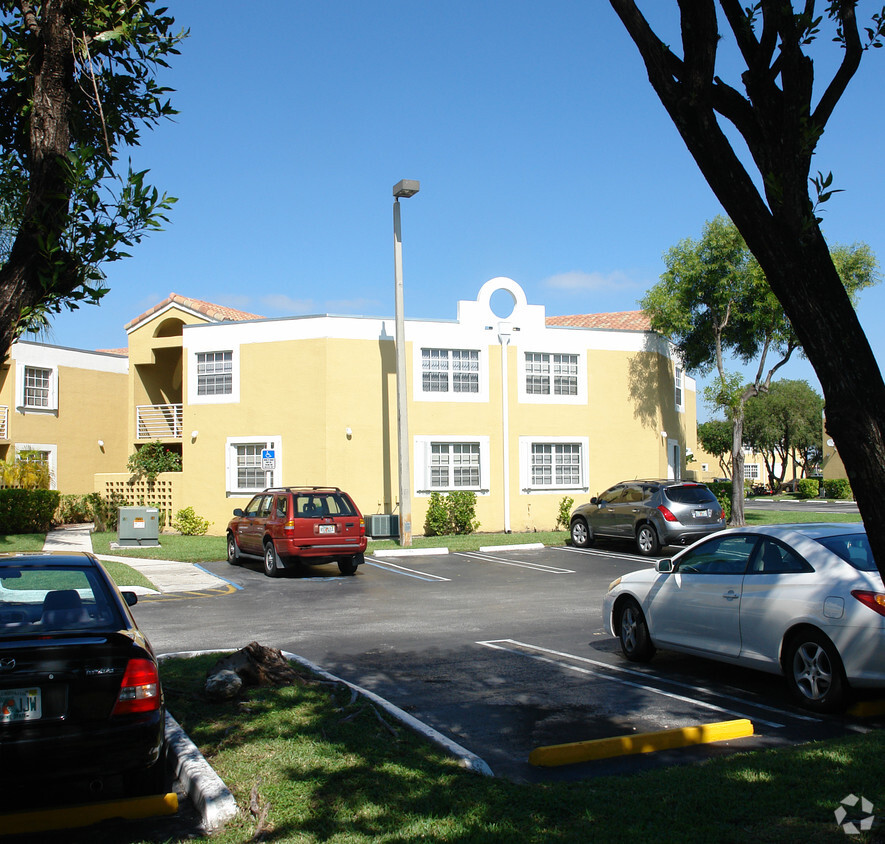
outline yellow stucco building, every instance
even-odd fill
[[[128,324],[128,359],[106,354],[126,370],[110,388],[93,387],[66,429],[57,415],[58,487],[63,492],[127,490],[126,459],[134,449],[153,439],[182,454],[183,472],[159,477],[157,489],[140,488],[136,496],[173,510],[188,506],[212,522],[211,533],[223,533],[233,508],[243,506],[256,490],[279,485],[334,485],[348,490],[365,515],[398,513],[395,325],[393,319],[326,315],[267,319],[173,294]],[[431,491],[474,490],[481,531],[552,529],[564,496],[580,501],[627,477],[681,477],[687,449],[696,450],[696,383],[681,369],[667,341],[651,331],[641,312],[547,317],[543,306],[529,304],[521,287],[509,278],[495,278],[481,287],[476,300],[458,302],[456,319],[405,321],[412,532],[421,534]],[[84,448],[93,470],[67,475],[61,441],[88,425]],[[101,432],[112,422],[120,427],[116,435]],[[59,396],[67,379],[59,364]],[[104,439],[105,452],[98,452],[96,440]],[[101,409],[83,415],[98,402]]]

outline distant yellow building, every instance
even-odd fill
[[[243,506],[257,490],[277,485],[332,485],[347,489],[365,514],[398,514],[395,328],[393,319],[322,315],[268,319],[174,294],[128,324],[128,358],[82,352],[85,361],[114,360],[116,381],[104,388],[97,364],[78,407],[60,408],[55,433],[34,441],[55,444],[58,487],[62,492],[113,491],[133,495],[124,469],[129,453],[155,439],[182,455],[183,472],[159,477],[156,487],[138,486],[137,497],[175,511],[188,505],[213,523],[210,533],[223,533],[233,508]],[[667,340],[652,332],[642,312],[547,317],[543,306],[529,304],[521,287],[509,278],[495,278],[482,286],[475,301],[457,302],[457,319],[405,321],[413,533],[421,534],[431,492],[475,491],[481,531],[552,529],[564,496],[580,502],[617,481],[637,477],[681,477],[688,452],[696,449],[696,385],[678,363]],[[68,447],[61,442],[69,437],[80,443],[89,467],[67,474]],[[58,357],[58,393],[63,396],[69,376]],[[67,350],[33,344],[15,345],[40,348],[49,360]],[[510,312],[499,314],[502,297]],[[116,434],[102,433],[113,423]]]

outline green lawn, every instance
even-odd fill
[[[256,840],[288,842],[501,842],[608,842],[631,841],[680,842],[846,842],[846,836],[835,823],[834,812],[842,798],[852,793],[885,806],[885,740],[881,732],[778,750],[734,754],[702,764],[686,765],[631,776],[595,778],[576,783],[518,784],[467,772],[453,760],[344,687],[307,681],[280,688],[252,688],[237,702],[210,703],[201,694],[203,681],[216,656],[165,661],[161,669],[169,707],[237,798],[243,814],[212,840],[224,844]],[[850,841],[883,841],[877,828]]]

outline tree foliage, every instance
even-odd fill
[[[38,329],[63,308],[76,309],[81,303],[97,304],[105,292],[103,265],[128,256],[127,250],[166,221],[165,215],[174,200],[147,183],[146,172],[120,165],[118,157],[125,148],[138,145],[142,130],[175,113],[168,97],[171,90],[159,84],[156,77],[186,33],[173,34],[174,19],[151,0],[59,0],[39,2],[0,0],[0,203],[7,240],[0,261],[0,347],[4,353],[21,331]]]
[[[652,328],[670,338],[686,367],[704,374],[715,372],[716,376],[705,397],[713,407],[724,411],[732,427],[730,466],[732,470],[732,524],[743,524],[744,407],[750,398],[768,390],[774,376],[799,347],[799,340],[781,305],[773,293],[760,266],[734,224],[722,215],[706,223],[700,240],[684,239],[664,256],[666,270],[640,303],[648,315]],[[878,281],[878,263],[866,243],[833,248],[849,296],[855,299],[859,291]],[[730,357],[753,366],[754,378],[748,383],[743,374],[729,369]]]
[[[697,438],[705,451],[717,459],[723,475],[730,476],[731,470],[732,424],[726,420],[714,419],[697,425]]]
[[[772,382],[767,392],[751,398],[746,405],[744,438],[747,445],[763,456],[771,487],[775,491],[779,491],[785,480],[789,460],[805,474],[811,466],[819,462],[822,450],[822,424],[823,398],[804,380],[782,380]]]
[[[180,472],[182,468],[181,458],[178,453],[168,450],[160,441],[151,441],[138,448],[128,459],[127,468],[133,475],[132,481],[144,478],[153,483],[159,473],[168,472]]]
[[[880,492],[885,484],[885,382],[820,229],[820,208],[838,192],[831,174],[810,169],[817,145],[868,48],[882,46],[885,30],[885,6],[864,25],[857,20],[857,0],[806,0],[797,4],[784,0],[761,0],[748,4],[730,0],[677,0],[681,37],[673,47],[655,33],[634,0],[609,0],[641,54],[650,82],[711,189],[738,228],[766,275],[819,379],[827,405],[827,423],[851,481],[879,569],[885,577],[885,500]],[[815,74],[815,57],[828,61],[828,40],[839,51],[834,72]]]

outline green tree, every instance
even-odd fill
[[[722,27],[715,0],[677,0],[681,38],[664,41],[655,33],[633,0],[610,0],[645,63],[649,80],[707,182],[759,262],[822,386],[827,408],[827,424],[848,473],[881,572],[885,578],[885,432],[885,382],[821,231],[820,207],[835,194],[831,173],[812,175],[811,164],[819,140],[869,47],[881,46],[885,25],[885,8],[873,15],[865,28],[858,24],[855,0],[829,0],[819,8],[815,0],[803,0],[797,11],[789,0],[760,0],[746,5],[738,0],[720,0]],[[815,56],[825,64],[834,58],[828,51],[828,39],[839,50],[832,74],[815,73]]]
[[[167,64],[185,33],[173,34],[174,19],[151,0],[56,0],[44,2],[0,0],[0,197],[3,207],[2,221],[15,229],[0,268],[0,352],[4,353],[23,330],[37,330],[64,307],[74,310],[82,303],[97,304],[105,292],[102,265],[128,256],[125,250],[166,221],[165,214],[174,200],[147,184],[144,173],[118,166],[121,149],[139,144],[140,131],[175,113],[168,99],[169,89],[158,84],[155,73]]]
[[[150,482],[154,481],[159,473],[166,472],[180,472],[182,468],[181,458],[178,453],[168,450],[160,441],[151,441],[141,446],[128,458],[127,467],[132,474],[134,481],[143,477]]]
[[[706,452],[716,457],[723,475],[730,476],[731,472],[732,426],[728,421],[717,419],[698,424],[697,429],[698,440]]]
[[[687,368],[705,375],[715,371],[716,378],[706,392],[707,403],[724,411],[732,426],[731,458],[732,502],[731,525],[744,525],[744,462],[744,410],[747,400],[767,390],[776,372],[787,363],[800,343],[783,309],[767,283],[765,275],[734,224],[722,215],[706,223],[700,240],[684,239],[665,255],[666,270],[640,303],[653,329],[669,337]],[[878,280],[878,266],[869,246],[858,244],[833,250],[845,274],[844,283],[851,297]],[[748,383],[743,375],[726,367],[730,357],[754,368],[753,380]]]
[[[822,422],[823,398],[804,380],[782,380],[772,382],[767,392],[754,397],[747,401],[744,432],[746,445],[762,454],[772,490],[779,491],[785,480],[788,462],[792,460],[795,480],[797,465],[806,475],[809,464],[819,459],[822,446]]]

